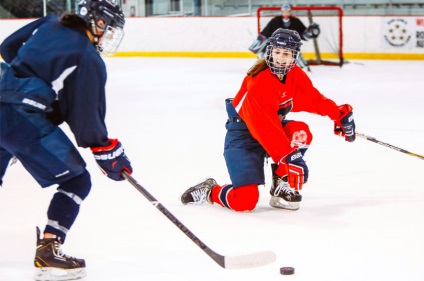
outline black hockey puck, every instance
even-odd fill
[[[281,267],[280,270],[280,274],[285,275],[290,275],[294,274],[295,270],[293,267]]]

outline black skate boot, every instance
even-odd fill
[[[62,240],[58,237],[54,238],[48,238],[40,239],[40,231],[38,227],[36,228],[37,234],[37,244],[36,253],[34,261],[34,264],[36,268],[36,273],[33,280],[42,281],[78,280],[85,277],[86,275],[84,259],[80,259],[69,256],[63,253],[61,249]]]
[[[200,205],[204,203],[206,201],[208,201],[208,203],[213,204],[210,197],[211,195],[211,191],[213,187],[217,186],[217,182],[213,179],[209,178],[204,181],[190,188],[183,193],[181,197],[181,201],[184,205],[191,204]]]
[[[287,181],[287,176],[281,178],[274,173],[278,166],[279,165],[275,164],[271,164],[272,172],[272,187],[271,185],[270,193],[272,196],[269,203],[272,207],[285,209],[292,210],[298,210],[300,207],[300,203],[302,199],[301,194],[297,191],[291,188]]]

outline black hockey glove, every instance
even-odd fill
[[[305,31],[303,35],[306,39],[316,38],[318,37],[320,33],[320,29],[318,24],[316,23],[312,23]]]
[[[250,45],[248,49],[253,53],[256,54],[260,53],[264,47],[265,47],[267,42],[267,38],[264,35],[260,34],[259,34],[256,40]]]
[[[96,161],[98,165],[102,172],[110,178],[116,181],[120,181],[124,180],[121,174],[123,170],[124,170],[131,174],[133,170],[132,169],[131,164],[124,152],[124,150],[120,142],[116,139],[109,139],[111,145],[103,147],[91,148]]]
[[[346,104],[339,106],[339,108],[341,115],[338,120],[334,120],[335,124],[334,125],[334,133],[337,135],[344,137],[346,141],[350,142],[354,141],[356,137],[355,130],[355,124],[353,116],[352,108],[349,104]]]

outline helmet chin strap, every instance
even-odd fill
[[[91,19],[90,23],[91,27],[90,32],[92,33],[93,37],[93,44],[95,47],[98,53],[100,54],[99,44],[99,40],[100,36],[97,34],[97,30],[96,25],[93,19],[92,21]]]

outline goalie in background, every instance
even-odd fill
[[[258,55],[258,58],[263,58],[265,51],[266,41],[273,33],[273,32],[279,28],[282,28],[297,31],[301,38],[306,41],[312,38],[317,38],[320,33],[320,29],[318,23],[312,23],[308,28],[303,24],[301,20],[291,15],[291,6],[288,4],[283,4],[281,8],[282,15],[274,17],[265,27],[260,33],[257,38],[252,44],[249,48],[250,51]],[[308,64],[300,53],[298,63],[301,68],[310,71]]]
[[[307,124],[301,121],[285,119],[290,112],[305,112],[325,116],[334,121],[333,131],[337,135],[343,136],[346,141],[351,142],[355,141],[355,125],[351,106],[347,104],[338,105],[332,100],[327,98],[316,89],[307,75],[297,64],[302,40],[296,31],[284,29],[277,29],[267,42],[265,58],[256,61],[255,65],[249,70],[237,94],[232,98],[225,100],[228,117],[226,124],[227,131],[224,144],[224,156],[231,181],[231,184],[219,186],[214,179],[210,178],[186,190],[181,197],[182,204],[202,204],[208,202],[238,212],[248,212],[254,209],[259,199],[259,185],[265,185],[264,162],[269,157],[274,161],[271,165],[272,177],[270,192],[271,198],[269,203],[272,207],[293,210],[299,209],[302,186],[307,182],[309,170],[303,158],[312,141],[312,134]]]
[[[5,62],[1,62],[0,83],[0,185],[11,157],[16,157],[43,189],[52,185],[57,187],[47,210],[46,225],[42,235],[38,226],[34,264],[36,268],[35,280],[74,280],[83,278],[86,274],[84,259],[72,257],[62,252],[61,247],[78,215],[81,205],[91,191],[91,178],[85,163],[78,150],[59,125],[65,121],[69,126],[79,147],[90,148],[97,163],[104,174],[116,181],[124,180],[120,171],[132,172],[132,168],[121,144],[117,139],[109,139],[105,120],[106,105],[105,88],[107,74],[105,64],[100,55],[110,55],[116,52],[124,34],[123,29],[125,22],[124,16],[118,4],[112,1],[92,0],[81,0],[76,14],[65,14],[61,17],[50,15],[37,19],[19,29],[6,38],[0,46],[0,53]]]

